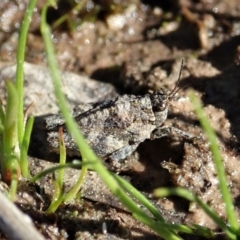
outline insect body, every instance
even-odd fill
[[[150,94],[147,94],[142,96],[128,95],[119,96],[114,99],[99,103],[84,105],[80,105],[75,109],[73,114],[78,125],[85,137],[88,143],[99,157],[104,158],[109,158],[113,160],[120,160],[125,158],[135,151],[139,144],[147,139],[151,139],[160,138],[169,134],[173,131],[181,131],[171,126],[163,127],[162,125],[167,117],[169,102],[168,96],[161,91]],[[57,152],[59,151],[59,140],[58,131],[59,127],[63,127],[64,135],[64,139],[68,155],[79,156],[80,153],[74,141],[71,136],[67,131],[62,117],[46,117],[46,126],[48,133],[48,141],[50,145],[50,151]]]
[[[98,103],[80,105],[73,111],[73,115],[86,140],[98,156],[105,159],[119,160],[124,159],[135,151],[139,144],[147,139],[154,139],[169,135],[172,131],[176,131],[185,136],[188,137],[188,135],[181,131],[171,126],[163,127],[163,123],[166,121],[169,105],[169,100],[174,96],[176,87],[170,94],[165,94],[162,90],[141,96],[131,95],[127,95],[119,96],[113,99]],[[47,140],[50,146],[50,151],[57,152],[59,151],[59,140],[58,131],[59,127],[63,127],[64,134],[64,140],[68,155],[75,156],[79,156],[80,153],[74,141],[71,136],[67,131],[64,121],[61,117],[56,115],[51,117],[46,117]]]

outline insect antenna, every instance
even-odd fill
[[[181,60],[181,65],[178,78],[177,82],[173,90],[169,93],[168,98],[168,100],[171,100],[167,102],[169,102],[169,104],[175,108],[177,107],[175,106],[171,103],[171,102],[172,99],[179,90],[184,89],[190,86],[192,84],[185,85],[187,86],[180,87],[178,88],[180,80],[181,80],[181,77],[184,66],[184,59]]]
[[[183,88],[178,88],[180,80],[181,80],[181,77],[184,66],[184,59],[181,60],[181,65],[178,78],[177,82],[173,90],[169,93],[168,98],[171,99],[172,99],[177,92],[182,89],[186,87],[187,86],[181,87]]]

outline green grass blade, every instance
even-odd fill
[[[184,198],[191,202],[196,202],[208,215],[227,235],[230,239],[236,239],[235,236],[231,230],[222,219],[218,216],[216,212],[212,209],[200,199],[195,195],[186,189],[180,188],[159,188],[154,191],[154,195],[158,197],[168,197],[173,195]]]
[[[54,194],[52,199],[53,199],[50,205],[46,211],[46,214],[49,214],[54,213],[61,204],[63,201],[63,191],[62,186],[60,186],[58,182],[55,178],[53,172],[53,179],[54,191],[55,189]]]
[[[4,123],[5,116],[5,112],[3,108],[3,106],[1,100],[0,101],[0,134],[2,132]]]
[[[23,102],[24,98],[23,93],[24,95],[23,88],[24,77],[23,66],[25,57],[26,43],[27,39],[27,35],[32,16],[37,0],[30,0],[23,19],[20,31],[19,39],[19,43],[17,51],[17,61],[16,80],[16,84],[18,95],[18,140],[20,144],[22,143],[24,132],[24,117]]]
[[[63,131],[61,127],[59,130],[59,141],[60,157],[60,162],[59,160],[60,165],[64,165],[66,162],[66,150],[64,141],[63,136]],[[58,172],[57,180],[59,188],[62,189],[64,178],[64,171],[65,169],[63,168],[61,169],[59,169]]]
[[[82,169],[79,177],[76,183],[72,189],[68,192],[64,198],[64,202],[68,203],[68,202],[72,201],[79,192],[81,187],[84,182],[85,177],[87,173],[87,167],[82,167]]]
[[[125,180],[116,174],[113,174],[114,177],[120,184],[130,195],[136,199],[144,206],[150,211],[155,219],[156,217],[156,220],[162,222],[166,222],[160,213],[152,203],[140,192],[133,186]]]
[[[3,146],[4,150],[3,148],[4,154],[5,154],[9,155],[13,153],[19,154],[18,137],[17,121],[18,113],[18,94],[15,85],[10,81],[6,81],[7,95],[7,101],[6,112],[4,122]]]
[[[52,24],[52,28],[55,29],[60,26],[63,22],[67,21],[70,15],[75,12],[80,11],[86,4],[87,0],[81,0],[80,2],[76,4],[76,6],[67,13],[63,15],[59,18]]]
[[[165,239],[170,240],[182,240],[182,238],[176,234],[172,232],[168,229],[167,229],[165,225],[162,225],[156,222],[152,219],[148,217],[148,216],[144,214],[140,214],[136,212],[134,212],[133,215],[136,219],[148,226],[153,230],[160,236]]]
[[[157,223],[164,227],[175,232],[187,233],[188,234],[201,236],[206,238],[210,238],[212,239],[215,235],[213,231],[205,227],[204,227],[197,225],[193,225],[193,224],[189,226],[184,225],[180,224],[173,224],[161,223]]]
[[[211,126],[211,124],[208,119],[203,109],[200,101],[195,95],[193,91],[190,91],[189,94],[188,94],[193,104],[195,112],[198,117],[202,127],[210,143],[210,147],[215,165],[219,181],[219,185],[222,196],[222,198],[225,204],[225,207],[228,220],[230,225],[236,232],[239,231],[238,219],[234,211],[234,207],[230,193],[228,189],[227,181],[223,162],[221,155],[220,149],[217,142],[217,137],[214,131]]]
[[[25,129],[23,141],[21,147],[20,164],[22,175],[22,176],[26,178],[30,176],[29,172],[28,161],[28,156],[27,158],[28,151],[31,135],[32,130],[34,121],[34,117],[32,116],[28,118]]]
[[[58,165],[44,170],[38,173],[30,179],[30,182],[35,182],[41,178],[47,175],[47,174],[51,174],[55,171],[60,170],[58,169],[68,168],[72,168],[77,169],[81,168],[82,164],[81,163],[77,163],[73,162],[74,163],[67,163],[63,165]]]
[[[10,81],[6,81],[7,95],[7,100],[6,111],[4,119],[4,123],[2,135],[1,151],[1,168],[2,178],[5,182],[10,183],[11,181],[10,194],[11,199],[14,199],[16,193],[16,189],[17,179],[20,174],[19,159],[19,150],[17,130],[17,115],[18,111],[17,106],[18,100],[18,96],[15,85]]]
[[[200,225],[192,224],[191,226],[194,230],[194,234],[199,236],[203,236],[204,237],[213,239],[213,238],[216,234],[210,229],[207,228]]]
[[[11,191],[15,196],[16,191],[16,187],[14,187],[16,184],[16,178],[20,177],[19,154],[18,134],[17,122],[18,104],[17,106],[18,100],[18,96],[15,85],[10,81],[6,81],[7,94],[7,98],[6,113],[4,119],[4,125],[2,142],[1,163],[1,171],[3,180],[8,183],[12,182],[12,187]]]
[[[14,165],[10,168],[12,168],[12,172],[10,188],[9,189],[9,196],[10,200],[14,201],[16,197],[18,182],[18,178],[19,178],[18,174],[18,170]],[[16,164],[17,160],[18,159],[11,159],[10,162],[11,160],[14,164],[14,161]],[[18,168],[18,165],[17,166]]]

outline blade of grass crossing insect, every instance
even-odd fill
[[[41,31],[43,35],[45,45],[47,53],[48,61],[51,71],[56,96],[59,102],[60,109],[63,116],[66,122],[67,127],[77,145],[78,145],[84,162],[86,159],[90,159],[93,163],[89,166],[96,170],[102,179],[108,186],[115,195],[131,210],[138,215],[145,214],[140,209],[126,194],[119,186],[115,179],[110,175],[101,162],[93,152],[91,148],[88,146],[78,128],[71,115],[70,115],[67,107],[65,98],[61,91],[61,80],[53,48],[53,45],[50,37],[51,33],[49,28],[45,21],[47,6],[45,6],[42,11],[42,18]],[[167,236],[175,236],[167,239],[180,239],[170,231]],[[167,230],[162,233],[158,231],[161,237]]]

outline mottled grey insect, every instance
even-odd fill
[[[147,139],[156,139],[170,134],[174,131],[179,133],[184,136],[189,137],[187,134],[182,131],[171,126],[163,126],[163,124],[167,118],[169,103],[178,90],[176,90],[181,74],[182,68],[181,69],[178,81],[175,87],[170,94],[166,94],[162,90],[147,94],[142,96],[130,95],[117,96],[116,98],[102,102],[80,105],[73,110],[73,115],[86,140],[98,156],[104,159],[119,160],[124,159],[135,151],[139,144],[143,142]],[[64,139],[68,155],[73,156],[79,156],[80,154],[79,150],[71,136],[68,132],[60,115],[55,115],[46,118],[47,140],[50,146],[50,151],[59,152],[59,138],[58,131],[59,127],[63,127]]]

